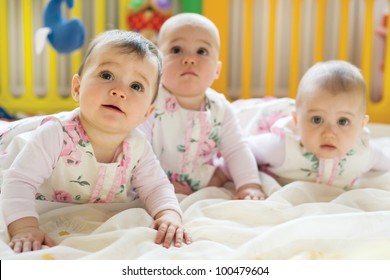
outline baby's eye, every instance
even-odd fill
[[[107,80],[113,80],[113,75],[111,73],[107,72],[102,72],[101,74],[100,72],[100,77]]]
[[[338,124],[342,126],[346,126],[351,122],[349,120],[345,118],[342,118],[338,120]]]
[[[202,48],[200,48],[197,52],[198,54],[203,55],[207,55],[208,53],[208,51],[206,49]]]
[[[177,54],[182,52],[181,48],[176,46],[177,47],[172,47],[171,52],[172,53]]]
[[[311,122],[315,124],[321,124],[323,121],[322,117],[318,116],[315,116],[311,118]]]
[[[143,87],[140,83],[134,82],[136,83],[132,83],[130,86],[130,88],[139,92],[141,92],[145,89]]]

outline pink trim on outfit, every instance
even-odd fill
[[[90,202],[93,203],[95,203],[103,187],[106,170],[107,168],[104,166],[100,166],[99,169],[98,180],[95,187],[94,188],[90,198]]]
[[[337,176],[337,172],[339,163],[343,158],[334,158],[333,161],[332,166],[331,175],[326,184],[330,186],[333,185],[334,181],[335,180]],[[319,159],[318,162],[319,166],[318,167],[318,173],[316,179],[316,183],[324,183],[323,180],[325,164],[325,160],[323,159]]]
[[[187,169],[187,164],[189,156],[190,149],[191,143],[192,132],[193,126],[194,116],[193,112],[189,112],[188,115],[188,119],[187,123],[186,134],[184,144],[185,144],[183,156],[181,171],[181,173],[185,173],[187,172],[186,167]]]
[[[194,158],[193,163],[193,167],[194,169],[197,168],[198,162],[198,160],[201,154],[203,143],[205,143],[208,138],[211,128],[210,129],[206,129],[209,124],[205,115],[205,112],[201,112],[199,113],[200,125],[200,134],[199,143],[197,146],[196,156]]]

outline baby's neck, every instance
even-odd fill
[[[99,163],[110,163],[117,159],[116,158],[117,150],[122,148],[122,144],[124,140],[129,136],[130,131],[113,132],[109,130],[105,130],[95,126],[92,122],[92,124],[86,120],[80,114],[80,122],[92,146],[93,152],[96,159]]]
[[[205,106],[206,96],[205,92],[200,93],[196,94],[188,95],[188,93],[181,94],[181,93],[174,92],[162,85],[162,86],[170,95],[175,97],[181,108],[188,110],[195,111],[203,111],[206,109]]]
[[[125,136],[121,135],[110,134],[104,133],[94,133],[92,137],[90,137],[90,141],[93,148],[93,151],[97,161],[101,163],[110,163],[114,161],[117,154],[118,147],[121,150],[123,139],[124,141]]]
[[[181,96],[177,96],[178,95],[175,96],[179,103],[181,107],[188,110],[197,111],[203,111],[205,106],[205,95],[193,96],[189,97]]]
[[[118,149],[121,149],[121,144],[122,142],[115,146],[111,144],[107,146],[107,143],[101,142],[96,143],[91,142],[96,160],[100,163],[110,163],[114,161],[118,153]]]

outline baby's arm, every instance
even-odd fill
[[[283,162],[285,155],[285,140],[278,135],[271,133],[263,133],[258,135],[248,136],[246,139],[249,145],[250,149],[254,156],[258,165],[268,165],[274,167],[280,166]]]
[[[371,152],[370,154],[369,165],[371,170],[384,171],[390,171],[390,150],[388,147],[387,149],[382,146],[379,143],[372,141],[370,143],[370,148]]]
[[[232,109],[228,105],[222,125],[221,140],[221,152],[224,159],[224,164],[226,164],[226,169],[236,186],[237,194],[233,197],[236,199],[264,199],[266,196],[263,191],[255,159],[244,137],[236,117]]]
[[[60,152],[62,143],[62,128],[58,123],[49,122],[40,127],[32,134],[30,139],[27,136],[25,143],[22,137],[16,136],[10,148],[17,149],[19,143],[22,148],[18,154],[16,150],[10,150],[10,156],[18,155],[9,169],[4,170],[3,177],[3,184],[1,187],[1,200],[0,204],[6,221],[11,239],[9,244],[15,252],[23,252],[41,249],[42,245],[54,246],[54,243],[39,228],[37,219],[38,215],[35,209],[35,195],[36,189],[51,173]]]
[[[191,243],[191,240],[188,234],[184,230],[181,224],[181,210],[173,187],[165,173],[162,169],[149,143],[146,143],[146,147],[143,156],[134,171],[132,183],[135,189],[144,203],[147,210],[155,220],[152,226],[158,230],[155,241],[158,244],[163,244],[164,247],[169,247],[173,239],[175,247],[180,247],[183,241],[187,244]]]
[[[24,217],[13,222],[9,224],[8,229],[11,239],[9,245],[16,253],[32,251],[41,249],[43,244],[51,247],[56,244],[48,237],[48,235],[39,228],[38,221],[35,217]]]
[[[251,136],[246,139],[249,145],[249,147],[255,158],[257,165],[267,165],[271,166],[276,167],[281,165],[284,159],[285,144],[283,139],[278,135],[270,133],[258,134],[260,135]],[[266,198],[266,196],[261,189],[261,185],[259,191],[259,187],[253,184],[247,184],[242,186],[238,189],[234,199],[251,199],[262,200]]]

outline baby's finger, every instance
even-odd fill
[[[40,250],[42,247],[42,243],[38,240],[34,240],[32,244],[32,250]]]
[[[252,194],[254,195],[250,195],[250,199],[253,200],[261,200],[262,199],[260,194]]]
[[[9,245],[13,250],[15,253],[19,253],[22,252],[22,247],[23,243],[21,241],[17,241],[13,242],[11,241],[9,244]]]
[[[264,200],[268,197],[263,193],[261,193],[257,196],[258,198],[258,200]]]
[[[166,234],[167,229],[167,225],[164,223],[162,224],[158,227],[158,229],[157,234],[155,239],[155,243],[157,244],[161,244],[163,241]]]
[[[182,228],[178,227],[176,230],[175,237],[175,242],[174,246],[179,248],[180,247],[181,247],[183,240],[184,230]]]
[[[31,241],[27,240],[23,242],[23,247],[22,251],[25,252],[30,252],[32,249],[32,245]]]
[[[189,234],[185,229],[183,232],[184,241],[187,245],[192,243],[192,240]]]
[[[172,225],[171,224],[166,232],[166,233],[163,246],[166,248],[170,248],[169,247],[174,237],[176,230],[176,226]]]

